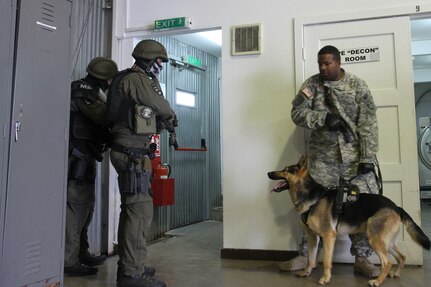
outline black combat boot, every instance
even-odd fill
[[[117,278],[117,286],[120,287],[166,287],[166,284],[162,281],[155,278],[144,273],[143,274],[136,276],[119,275]]]
[[[153,275],[157,272],[156,271],[154,267],[146,266],[145,265],[144,275],[151,276],[149,277],[155,276]]]
[[[98,256],[92,255],[87,255],[89,256],[80,257],[79,261],[80,261],[81,264],[84,264],[88,266],[96,266],[100,265],[105,261],[107,260],[107,257],[103,255]]]
[[[76,265],[64,267],[64,274],[70,276],[87,276],[96,274],[98,272],[98,268],[96,267],[89,266],[84,264],[77,263]]]

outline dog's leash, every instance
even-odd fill
[[[374,156],[374,160],[375,160],[374,164],[377,168],[377,174],[375,169],[374,169],[371,171],[374,175],[378,189],[379,193],[379,195],[383,195],[383,184],[380,166],[376,156]],[[360,175],[358,174],[353,176],[347,180],[343,180],[346,185],[347,186],[351,186],[351,182]],[[370,193],[372,193],[371,191],[370,189]]]
[[[379,163],[376,156],[374,156],[375,162],[375,164],[377,168],[378,174],[376,174],[375,170],[371,171],[374,173],[379,190],[379,195],[383,195],[383,185],[382,176]]]
[[[359,176],[358,174],[346,180],[345,180],[341,178],[339,186],[337,188],[337,192],[335,206],[335,211],[337,214],[341,214],[343,210],[343,205],[344,193],[347,193],[349,197],[350,196],[356,196],[357,192],[353,190],[352,186],[352,181]],[[383,195],[383,185],[380,167],[376,156],[374,157],[375,161],[374,165],[375,164],[377,168],[377,174],[374,168],[371,172],[374,174],[378,188],[379,192],[379,195]]]

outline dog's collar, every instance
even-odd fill
[[[314,210],[316,206],[319,201],[319,199],[317,202],[310,206],[308,210],[301,214],[301,219],[303,223],[307,226],[308,226],[307,221],[309,214]]]
[[[324,192],[320,194],[317,201],[312,205],[310,206],[308,210],[301,214],[301,219],[303,223],[307,226],[308,226],[307,221],[308,217],[310,213],[310,212],[314,210],[317,204],[328,192],[332,191],[337,188],[327,187],[329,188],[323,188]]]

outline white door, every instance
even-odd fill
[[[378,107],[377,115],[379,127],[379,150],[378,155],[384,184],[383,193],[408,212],[416,223],[420,224],[420,207],[417,152],[412,60],[410,42],[410,19],[406,17],[377,19],[303,26],[303,52],[303,60],[297,60],[297,84],[300,85],[305,79],[314,74],[318,73],[317,56],[319,49],[326,45],[336,46],[340,51],[346,51],[342,61],[342,68],[355,74],[366,81],[373,95],[375,103]],[[399,246],[406,255],[408,264],[423,264],[422,249],[417,246],[403,228],[399,236]],[[343,237],[338,239],[334,261],[339,262],[352,262],[353,258],[349,253],[350,243],[348,237]],[[378,262],[376,255],[373,261]],[[366,53],[371,51],[375,53]]]

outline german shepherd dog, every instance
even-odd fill
[[[392,277],[399,277],[406,260],[405,255],[401,253],[396,244],[396,238],[402,223],[413,240],[425,249],[430,250],[430,240],[406,212],[403,208],[399,207],[392,201],[386,197],[374,194],[359,194],[356,201],[343,203],[343,211],[340,215],[335,212],[336,191],[331,191],[326,189],[313,180],[307,170],[306,158],[302,156],[298,163],[279,171],[268,172],[268,177],[273,180],[282,180],[272,190],[278,192],[288,189],[295,209],[302,217],[306,233],[308,237],[308,264],[305,270],[301,271],[297,276],[304,277],[309,276],[316,265],[316,257],[318,248],[319,236],[323,239],[323,274],[318,283],[324,285],[330,282],[334,247],[337,233],[344,234],[365,233],[371,246],[379,257],[381,264],[381,270],[378,277],[369,281],[369,285],[373,287],[380,286],[388,275]],[[391,254],[398,261],[395,269],[391,271],[392,264],[387,254]]]

